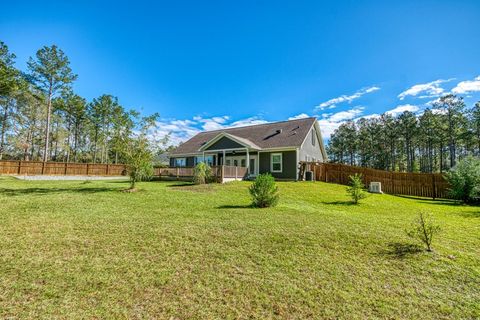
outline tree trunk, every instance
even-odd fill
[[[47,115],[45,133],[45,144],[44,149],[43,160],[45,163],[48,159],[49,145],[50,123],[51,113],[51,109],[52,89],[52,84],[50,84],[49,91],[47,99]]]
[[[3,157],[3,156],[5,141],[4,143],[5,138],[6,130],[7,123],[8,111],[9,102],[7,101],[5,105],[4,113],[2,119],[2,129],[0,133],[0,161]]]

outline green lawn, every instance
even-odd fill
[[[140,182],[138,193],[122,193],[128,183],[115,181],[85,183],[60,181],[21,181],[0,176],[0,318],[63,319],[120,318],[223,319],[240,318],[308,318],[471,319],[480,317],[480,208],[456,205],[450,202],[372,194],[357,207],[349,203],[343,186],[322,183],[280,182],[281,201],[278,207],[271,209],[249,209],[248,182],[240,182],[206,187],[194,187],[177,182]],[[404,232],[420,209],[432,211],[443,230],[441,236],[434,240],[434,253],[418,252]]]

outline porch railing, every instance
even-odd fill
[[[212,174],[218,182],[223,182],[227,180],[240,180],[246,177],[248,172],[246,167],[232,166],[221,165],[219,166],[211,166]],[[180,180],[191,179],[194,175],[194,167],[167,167],[165,168],[155,168],[154,175],[160,178],[166,178]]]

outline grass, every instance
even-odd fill
[[[84,319],[89,318],[162,318],[183,319],[312,318],[471,319],[480,317],[480,208],[458,205],[451,202],[385,195],[371,195],[358,206],[350,204],[344,186],[320,183],[279,182],[281,198],[278,208],[254,209],[249,207],[248,181],[204,187],[175,182],[148,182],[139,184],[140,193],[121,193],[129,184],[117,181],[97,181],[90,183],[59,181],[21,181],[0,176],[0,318]],[[427,253],[408,238],[404,232],[420,209],[431,211],[444,231],[433,243],[434,253]]]

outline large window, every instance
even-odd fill
[[[213,166],[214,164],[214,156],[212,155],[206,155],[205,157],[205,161],[209,166]],[[196,156],[195,159],[195,165],[201,162],[203,162],[203,156]]]
[[[175,158],[175,167],[185,167],[186,165],[186,158]]]
[[[282,172],[282,154],[280,153],[275,153],[271,154],[271,172]]]

